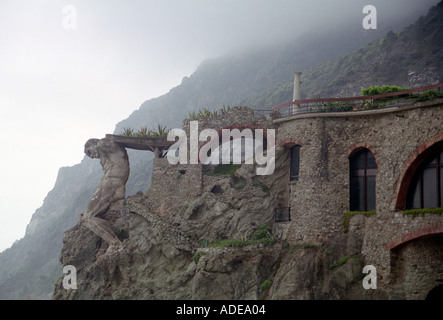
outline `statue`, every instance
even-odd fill
[[[125,148],[120,146],[109,138],[103,139],[91,139],[86,142],[84,151],[87,156],[91,158],[100,158],[100,162],[103,168],[104,174],[99,183],[82,217],[82,222],[93,232],[107,242],[109,246],[106,253],[111,253],[123,250],[123,245],[112,230],[109,222],[97,216],[106,211],[112,203],[125,198],[125,186],[129,176],[129,159]]]

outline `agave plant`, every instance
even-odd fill
[[[145,137],[149,136],[149,132],[152,131],[146,127],[142,127],[137,131],[136,136],[141,137]]]
[[[126,128],[122,129],[124,130],[122,134],[120,135],[125,136],[129,137],[134,136],[134,130],[131,128]]]
[[[193,112],[189,112],[188,117],[188,119],[192,120],[198,118],[198,116],[194,110]]]
[[[198,116],[200,117],[207,118],[211,116],[212,114],[210,110],[205,107],[204,109],[199,111]]]
[[[226,106],[227,105],[223,105],[223,109],[220,110],[221,114],[225,114],[229,112],[230,108],[231,108],[230,105]]]
[[[168,127],[166,126],[163,127],[159,124],[158,123],[157,131],[153,131],[153,136],[160,137],[166,137],[169,131],[169,130],[165,129]]]

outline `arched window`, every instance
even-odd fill
[[[377,165],[374,156],[370,150],[366,149],[361,149],[349,158],[350,166],[350,211],[364,211],[375,210],[376,204],[376,198],[375,193]]]
[[[298,180],[299,174],[300,154],[300,145],[295,145],[290,148],[290,180]]]
[[[431,208],[442,207],[443,203],[443,148],[440,148],[430,154],[418,168],[413,177],[409,186],[406,201],[406,209]]]

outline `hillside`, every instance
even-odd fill
[[[292,72],[296,70],[306,70],[326,61],[335,60],[344,55],[352,52],[370,41],[382,36],[384,31],[380,30],[373,30],[369,32],[361,28],[350,28],[346,25],[322,32],[311,32],[289,42],[277,44],[270,46],[259,46],[217,58],[204,61],[190,77],[184,77],[180,85],[170,90],[168,94],[145,102],[126,119],[117,124],[115,132],[120,133],[125,127],[137,129],[143,126],[155,128],[159,122],[171,128],[181,126],[182,120],[188,116],[189,112],[197,111],[206,107],[211,110],[219,109],[224,105],[247,105],[248,98],[253,97],[264,92],[277,84],[286,83],[293,80]],[[261,104],[258,109],[269,109],[272,105]]]
[[[302,93],[305,97],[350,94],[357,94],[361,87],[376,84],[396,84],[402,86],[415,86],[441,81],[441,39],[442,3],[432,9],[429,15],[419,19],[416,23],[398,33],[390,33],[382,38],[389,30],[377,30],[366,33],[364,29],[343,27],[339,30],[331,30],[327,33],[317,34],[307,34],[302,38],[271,47],[259,47],[203,62],[190,77],[185,77],[180,85],[172,89],[168,94],[145,102],[126,119],[117,124],[114,132],[119,133],[126,127],[137,129],[143,126],[154,128],[160,123],[171,128],[180,126],[182,121],[189,113],[203,108],[218,109],[223,105],[247,105],[260,109],[268,109],[274,105],[290,101],[292,97],[292,72],[296,70],[303,71]],[[25,237],[0,254],[0,299],[44,299],[50,296],[56,279],[61,275],[61,267],[58,261],[62,245],[63,232],[74,225],[86,206],[102,174],[100,164],[85,158],[81,163],[72,167],[60,169],[56,184],[48,194],[41,208],[36,210],[28,227]],[[129,152],[131,167],[131,175],[127,185],[127,195],[133,195],[139,191],[146,192],[150,185],[153,157],[150,152]],[[396,25],[389,25],[393,29],[397,29]]]
[[[443,82],[443,1],[438,4],[430,9],[428,15],[422,16],[414,23],[398,32],[389,31],[386,35],[373,41],[353,52],[333,61],[307,68],[298,70],[303,71],[302,80],[302,99],[334,97],[359,96],[362,88],[367,88],[373,85],[397,85],[401,87],[418,87]],[[292,101],[293,84],[292,79],[283,83],[277,83],[254,97],[243,100],[242,104],[259,109]]]

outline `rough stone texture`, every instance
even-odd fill
[[[427,215],[413,219],[395,210],[397,181],[406,166],[410,165],[408,160],[413,152],[428,141],[439,142],[434,138],[442,135],[443,106],[441,100],[379,112],[369,112],[294,116],[292,120],[279,123],[277,144],[292,139],[300,140],[300,176],[295,185],[291,185],[291,199],[292,221],[283,227],[284,237],[290,241],[299,243],[308,242],[321,244],[339,241],[343,233],[343,214],[349,210],[349,162],[348,157],[352,151],[360,146],[369,147],[375,155],[378,166],[376,181],[376,216],[365,219],[365,225],[357,228],[362,244],[361,252],[367,264],[376,265],[380,287],[388,291],[392,282],[398,282],[391,266],[393,253],[386,249],[385,245],[402,235],[425,228],[441,226],[443,217],[435,215]],[[435,268],[426,270],[424,277],[431,279],[426,288],[421,290],[420,297],[437,285],[435,279],[441,278],[441,269]],[[441,261],[440,256],[433,254],[431,259]],[[355,245],[347,244],[348,250],[354,245],[356,250],[358,246],[354,240]],[[405,298],[414,298],[420,295],[406,295]],[[420,256],[426,257],[423,251]]]
[[[441,233],[433,233],[426,237],[413,237],[391,248],[385,246],[407,234],[427,235],[422,230],[443,225],[443,216],[434,215],[413,218],[395,210],[400,176],[410,164],[411,155],[417,148],[442,135],[443,104],[440,100],[431,103],[379,112],[304,115],[271,124],[266,120],[259,126],[277,129],[276,167],[273,176],[256,176],[254,165],[244,165],[233,175],[212,176],[205,174],[208,168],[201,165],[171,165],[164,159],[155,159],[151,188],[147,194],[127,199],[125,222],[122,217],[123,201],[115,202],[103,217],[109,221],[127,250],[117,256],[107,258],[102,254],[107,246],[80,224],[66,232],[60,260],[63,265],[72,264],[78,268],[78,290],[63,290],[61,279],[57,282],[53,298],[60,299],[423,299],[443,273]],[[376,214],[372,216],[354,215],[349,222],[348,233],[343,230],[344,213],[349,210],[349,155],[360,147],[367,147],[375,154],[378,167],[376,185]],[[238,248],[201,248],[202,241],[247,238],[261,224],[272,226],[273,237],[279,241],[270,246],[254,245]],[[226,115],[200,124],[200,130],[212,126],[218,130],[232,126],[240,128],[256,125],[253,112],[245,108],[235,108]],[[300,144],[300,178],[292,184],[289,180],[289,145]],[[363,267],[369,263],[377,268],[377,290],[367,290],[362,287]],[[291,221],[274,224],[273,213],[275,208],[291,206]],[[268,288],[260,287],[266,279],[273,284]],[[244,187],[235,188],[240,182]]]
[[[121,216],[123,209],[123,201],[115,203],[104,217],[112,222],[116,233],[124,245],[126,251],[117,257],[107,258],[102,254],[106,246],[99,238],[80,224],[65,233],[64,245],[60,259],[63,265],[74,265],[77,270],[77,290],[64,290],[61,278],[56,284],[53,299],[259,299],[260,284],[268,277],[276,260],[277,251],[268,248],[259,254],[255,247],[230,250],[202,248],[200,260],[194,261],[195,243],[179,230],[168,225],[159,218],[147,212],[147,208],[140,203],[143,198],[129,198],[127,207],[128,211],[124,222]]]

